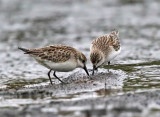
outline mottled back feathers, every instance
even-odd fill
[[[117,51],[120,49],[120,43],[118,37],[118,32],[114,31],[110,34],[107,34],[103,36],[96,38],[98,39],[93,40],[92,44],[92,48],[93,50],[98,49],[102,51],[105,55],[110,51],[110,48],[112,45],[116,52]]]
[[[30,49],[25,53],[28,54],[29,54],[35,57],[39,57],[41,59],[48,60],[56,63],[60,62],[64,62],[68,60],[72,57],[75,57],[76,59],[77,55],[77,50],[73,48],[68,46],[54,45],[52,46],[48,46],[43,48],[35,49]]]

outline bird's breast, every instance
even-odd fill
[[[106,57],[106,62],[108,62],[115,58],[121,51],[121,47],[118,51],[114,51],[116,50],[112,47],[111,48],[110,46],[111,50]]]

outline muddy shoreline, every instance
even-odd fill
[[[160,33],[159,29],[160,25],[160,4],[159,0],[103,0],[99,2],[95,0],[79,0],[75,1],[71,0],[52,0],[29,0],[25,1],[19,0],[0,0],[0,78],[0,117],[26,117],[30,116],[35,117],[102,117],[160,117],[160,68]],[[25,55],[17,49],[18,47],[33,48],[37,48],[55,44],[63,44],[72,46],[84,53],[88,59],[87,64],[90,74],[92,67],[89,61],[89,50],[92,40],[104,34],[111,32],[114,29],[118,29],[120,33],[120,39],[122,50],[121,54],[116,59],[112,61],[110,66],[104,66],[96,72],[95,76],[87,77],[83,69],[77,69],[71,72],[65,73],[56,73],[60,78],[69,84],[62,85],[53,77],[53,86],[49,85],[49,80],[47,76],[48,69],[41,66],[29,56]]]

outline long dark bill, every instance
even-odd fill
[[[89,74],[86,66],[83,67],[85,68],[83,68],[89,77]]]
[[[96,66],[93,66],[93,70],[92,75],[94,75],[94,71],[97,70]]]

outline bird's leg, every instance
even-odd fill
[[[65,84],[61,79],[56,76],[56,72],[55,70],[53,74],[54,76],[54,77],[58,79],[60,82]]]
[[[110,61],[109,60],[108,65],[110,65]],[[108,71],[109,73],[109,69],[108,67]]]
[[[51,85],[53,85],[52,82],[50,75],[50,74],[52,70],[51,69],[48,73],[48,75]]]

